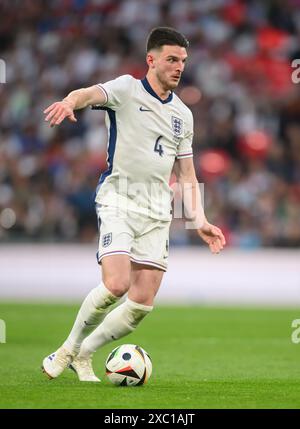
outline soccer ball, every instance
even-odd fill
[[[142,348],[136,345],[130,344],[125,344],[115,348],[108,356],[105,364],[106,368],[106,374],[109,380],[114,384],[120,386],[138,386],[146,383],[151,375],[152,371],[152,364],[151,359],[147,352]]]

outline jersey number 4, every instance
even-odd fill
[[[159,153],[160,156],[163,156],[164,153],[162,144],[159,143],[159,142],[162,137],[163,136],[159,136],[156,141],[155,143],[154,150],[154,151]]]

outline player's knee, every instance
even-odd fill
[[[130,279],[121,278],[116,276],[117,277],[111,277],[107,279],[105,279],[105,285],[107,289],[109,289],[112,294],[118,297],[120,297],[124,295],[128,290],[130,286]]]

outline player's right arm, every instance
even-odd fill
[[[61,101],[53,103],[49,107],[44,110],[45,117],[45,121],[50,122],[51,127],[58,125],[66,118],[73,122],[77,121],[74,114],[74,110],[81,109],[86,107],[90,105],[101,105],[105,104],[107,100],[105,92],[98,86],[95,85],[87,88],[82,88],[71,92]]]

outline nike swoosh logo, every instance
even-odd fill
[[[94,326],[94,324],[89,323],[85,321],[84,320],[84,324],[87,326]]]
[[[149,112],[153,110],[143,108],[143,106],[142,106],[138,109],[143,112],[146,111],[148,111]]]

